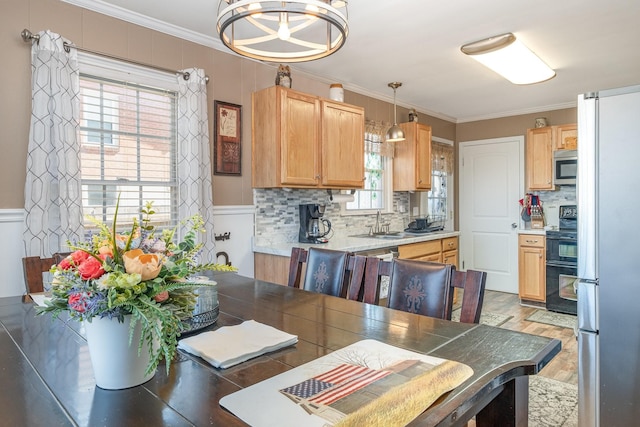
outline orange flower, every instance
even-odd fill
[[[141,280],[144,281],[156,278],[160,272],[162,265],[162,259],[160,255],[156,254],[146,254],[140,249],[136,249],[125,252],[123,258],[125,269],[128,274],[132,274],[136,273],[141,275]]]

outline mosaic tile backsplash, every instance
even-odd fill
[[[368,232],[370,226],[375,225],[376,215],[349,215],[342,216],[340,203],[332,203],[326,190],[304,189],[254,189],[254,204],[256,208],[255,223],[255,245],[274,243],[289,243],[298,241],[299,221],[299,205],[313,203],[327,206],[324,217],[331,221],[333,234],[346,236]],[[400,231],[407,227],[409,220],[409,193],[403,192],[394,192],[394,213],[383,214],[383,220],[390,223],[390,231]],[[397,206],[404,206],[407,213],[397,213]]]

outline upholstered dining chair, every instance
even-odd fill
[[[362,281],[366,261],[365,257],[357,256],[345,251],[338,251],[320,248],[313,248],[306,249],[293,247],[292,251],[288,281],[288,286],[301,288],[307,290],[334,296],[345,297],[350,280]],[[303,280],[302,273],[306,266]]]
[[[366,296],[363,302],[376,303],[379,290],[380,277],[389,275],[390,281],[389,297],[387,303],[387,307],[449,320],[452,314],[454,290],[458,288],[463,290],[461,309],[460,322],[467,323],[479,323],[481,313],[486,281],[486,272],[473,270],[457,271],[453,265],[411,260],[402,260],[384,261],[374,257],[368,257],[366,263],[365,274],[360,294],[365,295],[373,295],[374,299],[367,301]]]
[[[451,286],[452,274],[455,268],[450,264],[445,264],[414,260],[394,259],[389,281],[389,294],[387,307],[437,318],[451,320],[451,308],[453,301],[453,292]]]

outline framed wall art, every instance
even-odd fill
[[[215,143],[214,148],[214,174],[221,175],[241,175],[241,112],[242,106],[220,101],[214,101],[214,110],[215,114],[214,125],[214,138]]]

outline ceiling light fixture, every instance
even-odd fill
[[[404,133],[397,123],[396,110],[396,89],[401,86],[402,86],[402,82],[392,82],[387,85],[393,89],[394,93],[394,100],[393,104],[394,108],[394,123],[392,127],[387,131],[386,136],[386,142],[396,142],[405,140],[405,136]]]
[[[348,34],[347,1],[325,0],[292,0],[282,1],[260,0],[220,0],[217,19],[217,30],[221,40],[229,49],[243,56],[264,61],[290,63],[308,61],[325,57],[334,53],[344,45]]]
[[[513,83],[521,85],[542,82],[555,77],[555,72],[511,33],[506,33],[462,46],[460,50]]]

